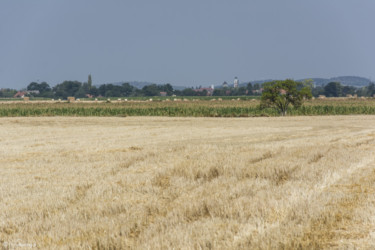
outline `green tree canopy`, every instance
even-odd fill
[[[312,90],[314,87],[314,81],[311,79],[306,79],[302,81],[303,86],[308,87]]]
[[[90,90],[92,86],[92,78],[90,73],[88,76],[88,82],[87,83]]]
[[[45,82],[39,83],[35,82],[31,82],[27,87],[27,90],[30,91],[39,91],[41,93],[47,92],[51,91],[51,87]]]
[[[197,91],[196,93],[192,88],[187,88],[183,90],[182,93],[183,96],[195,96],[197,95]]]
[[[303,100],[306,98],[310,99],[312,96],[310,88],[303,85],[303,84],[290,79],[287,79],[283,81],[277,81],[267,82],[262,85],[264,89],[262,93],[261,100],[261,105],[264,107],[272,107],[277,109],[280,111],[281,115],[286,116],[288,108],[290,104],[298,108],[303,104]]]
[[[174,92],[174,90],[171,84],[167,83],[168,84],[160,85],[158,86],[159,90],[165,92],[167,92],[168,97],[169,96],[173,94]]]
[[[250,81],[247,85],[246,89],[248,90],[248,94],[251,95],[252,94],[253,86]]]
[[[371,97],[371,96],[375,95],[375,84],[372,82],[371,81],[367,87],[367,95]]]
[[[156,96],[160,95],[160,91],[157,85],[156,84],[153,84],[145,86],[142,88],[142,90],[145,96]]]
[[[69,96],[75,96],[82,86],[82,83],[77,81],[64,81],[64,82],[57,85],[53,88],[54,93],[55,91],[55,96],[61,98],[66,98]]]
[[[342,96],[342,85],[338,82],[330,82],[324,87],[325,95],[328,97],[338,97]]]

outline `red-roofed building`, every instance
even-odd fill
[[[214,89],[211,87],[207,88],[204,88],[194,89],[195,92],[202,92],[206,91],[206,96],[211,96],[213,95]]]
[[[26,97],[24,96],[28,93],[25,91],[18,91],[13,97],[15,98],[20,97],[21,98]]]

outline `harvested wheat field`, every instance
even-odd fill
[[[64,117],[0,118],[0,146],[0,243],[3,248],[30,248],[53,249],[69,248],[96,249],[106,248],[127,249],[200,249],[341,248],[358,248],[367,249],[375,247],[375,116],[330,116],[324,117],[229,118],[176,118],[158,117],[88,118]]]

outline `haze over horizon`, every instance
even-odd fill
[[[225,81],[231,82],[236,75],[242,82],[248,80],[322,77],[326,78],[351,75],[374,78],[375,52],[374,45],[375,35],[371,26],[375,23],[375,1],[369,0],[356,1],[352,0],[318,0],[309,2],[296,0],[237,1],[211,0],[174,1],[170,0],[150,1],[121,1],[117,0],[99,1],[67,0],[61,1],[39,0],[30,1],[24,0],[15,1],[5,0],[0,2],[0,88],[23,88],[33,81],[45,81],[53,86],[66,80],[86,81],[89,73],[93,78],[93,84],[97,85],[105,83],[125,81],[143,81],[188,86],[219,84]]]

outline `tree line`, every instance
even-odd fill
[[[154,96],[158,96],[162,95],[169,96],[205,96],[209,95],[218,96],[243,96],[245,95],[252,96],[261,94],[262,85],[258,83],[254,84],[248,83],[246,87],[233,88],[233,87],[218,88],[213,90],[209,93],[208,88],[196,87],[186,88],[182,90],[174,89],[170,83],[160,85],[154,84],[147,85],[140,89],[128,83],[119,84],[103,84],[97,87],[92,85],[90,75],[88,82],[70,81],[65,81],[52,87],[46,82],[36,83],[38,82],[32,82],[25,88],[28,92],[27,96],[47,98],[60,98],[65,99],[70,96],[73,96],[77,98],[94,97],[131,97]],[[0,92],[0,97],[13,97],[17,91],[12,89],[2,89]]]
[[[32,97],[37,97],[56,98],[60,98],[65,99],[70,96],[78,98],[93,97],[122,97],[145,96],[156,96],[160,95],[160,92],[165,92],[165,95],[171,95],[175,92],[170,84],[158,85],[154,84],[146,86],[141,89],[136,88],[128,83],[124,83],[120,85],[110,84],[103,84],[98,87],[94,86],[89,82],[69,81],[65,81],[59,84],[58,84],[52,88],[48,84],[44,82],[40,83],[33,82],[28,85],[26,89]]]
[[[371,97],[375,95],[375,84],[371,82],[366,86],[361,88],[357,88],[352,86],[347,86],[343,85],[339,82],[331,82],[324,86],[319,86],[312,89],[312,94],[316,97],[320,95],[324,95],[328,97],[344,97],[350,95],[365,96],[369,96]]]
[[[193,88],[186,88],[183,90],[175,90],[170,83],[160,85],[154,84],[147,85],[140,89],[135,87],[128,83],[124,83],[120,85],[114,84],[103,84],[97,87],[92,85],[91,75],[89,75],[87,82],[71,81],[65,81],[52,87],[48,83],[44,82],[39,83],[35,82],[31,82],[27,87],[28,95],[33,97],[56,98],[60,98],[65,99],[69,96],[73,96],[77,98],[94,97],[129,97],[152,96],[158,96],[162,95],[169,96],[205,96],[209,95],[218,96],[252,96],[261,95],[263,90],[267,83],[262,84],[258,83],[253,84],[249,83],[245,86],[237,87],[239,88],[227,87],[217,88],[213,90],[199,87]],[[367,96],[375,96],[375,84],[370,82],[368,86],[360,88],[349,86],[345,86],[338,82],[331,82],[324,86],[320,86],[314,87],[311,80],[303,83],[310,88],[313,96],[324,95],[328,97],[344,97],[348,95]],[[13,97],[17,91],[13,89],[2,89],[0,92],[0,97]]]

